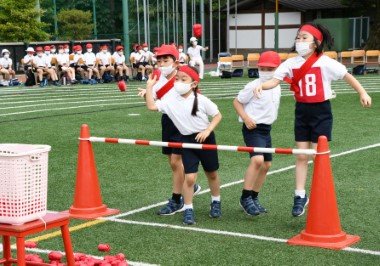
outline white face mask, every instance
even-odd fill
[[[196,41],[194,41],[193,44],[193,46],[197,46],[198,42]]]
[[[42,57],[43,55],[43,53],[37,53],[38,57]]]
[[[47,55],[50,55],[50,51],[45,51],[46,56]]]
[[[82,54],[82,51],[77,51],[78,56],[79,55]]]
[[[123,55],[123,51],[119,51],[118,53],[121,57]]]
[[[313,42],[297,42],[296,41],[295,46],[297,52],[300,56],[304,56],[313,51],[312,50],[310,47],[312,43],[313,45]]]
[[[59,52],[59,54],[63,54],[64,52],[65,51],[60,49]]]
[[[167,76],[173,72],[174,68],[172,65],[171,66],[161,67],[159,67],[159,69],[164,76]]]
[[[178,49],[179,53],[182,53],[183,51],[183,49]]]
[[[6,53],[5,55],[4,53],[4,58],[7,59],[11,56],[10,55]]]
[[[87,52],[90,53],[92,52],[92,49],[87,49]]]
[[[148,48],[146,47],[142,49],[145,51],[148,51]]]
[[[56,49],[51,49],[51,53],[53,53],[53,55],[56,51]]]
[[[105,55],[107,52],[107,50],[102,50],[102,51]]]
[[[65,49],[64,51],[65,53],[69,53],[69,49]]]
[[[191,83],[185,83],[179,82],[175,82],[174,84],[174,88],[177,93],[181,95],[183,95],[187,93],[191,90]]]
[[[259,78],[261,82],[265,82],[272,79],[274,74],[274,71],[260,71],[259,69]]]

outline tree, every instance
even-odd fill
[[[65,39],[70,39],[81,40],[89,38],[91,36],[93,28],[93,24],[91,23],[92,13],[89,11],[85,11],[74,9],[62,9],[58,14],[58,22],[59,26],[60,36]]]
[[[0,0],[0,41],[19,42],[42,41],[47,40],[50,36],[43,30],[46,24],[38,21],[37,19],[43,12],[35,9],[35,1],[27,0]]]

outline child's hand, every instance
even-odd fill
[[[363,107],[371,107],[371,103],[372,101],[370,96],[365,92],[366,93],[361,94],[360,97],[360,101]]]
[[[253,130],[252,129],[256,128],[256,124],[254,120],[249,117],[248,116],[245,120],[244,118],[244,122],[246,126],[249,130]]]
[[[138,92],[139,90],[138,95],[139,96],[142,98],[144,98],[146,94],[146,89],[140,88],[138,88]]]
[[[261,96],[262,90],[262,86],[261,84],[259,85],[254,89],[253,93],[256,98],[260,98]]]
[[[202,132],[198,133],[196,137],[195,138],[196,141],[200,143],[203,143],[207,138],[210,134],[211,132],[207,129]]]
[[[156,84],[157,80],[157,76],[152,74],[151,75],[150,73],[149,78],[147,82],[147,87],[152,87]]]

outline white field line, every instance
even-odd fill
[[[164,202],[161,202],[150,205],[129,211],[112,216],[103,218],[101,218],[107,220],[110,219],[114,219],[128,216],[158,207],[167,203],[167,201],[162,201]],[[374,144],[354,149],[349,150],[335,154],[331,154],[330,158],[333,158],[338,157],[357,152],[373,148],[380,147],[380,142]],[[267,175],[270,175],[280,173],[295,168],[295,165],[291,165],[286,167],[275,170],[269,171]],[[231,182],[221,185],[221,188],[224,188],[239,184],[243,182],[244,181],[243,179]],[[208,189],[204,189],[197,195],[201,195],[210,192],[210,190]],[[307,163],[312,164],[312,160]]]
[[[141,104],[145,104],[145,102],[138,102],[117,103],[107,104],[99,104],[76,106],[57,108],[49,108],[32,110],[20,112],[8,113],[4,114],[0,114],[0,117],[4,117],[14,115],[19,115],[21,114],[32,113],[50,111],[62,110],[71,109],[75,109],[93,107],[113,106],[118,105],[126,105]],[[209,98],[214,100],[219,99],[231,99],[235,98],[235,95],[231,97],[231,93],[219,93],[215,94],[206,94],[204,95],[209,97]],[[338,94],[354,94],[358,92],[354,91],[350,91],[348,92],[342,92]],[[284,94],[286,95],[282,95],[282,97],[289,96],[293,96],[293,94]],[[375,90],[377,91],[370,91],[370,93],[376,93],[380,92],[380,90]],[[214,97],[216,96],[221,96],[219,97]]]
[[[219,230],[208,229],[186,226],[181,226],[169,224],[146,222],[119,219],[115,218],[109,218],[106,220],[119,223],[148,226],[153,227],[157,227],[171,229],[197,232],[209,234],[227,236],[252,239],[259,240],[274,242],[282,243],[286,243],[287,239],[278,238],[251,234],[235,232]],[[380,256],[380,251],[370,250],[365,249],[353,248],[348,247],[343,249],[345,251]]]
[[[128,264],[128,265],[137,266],[156,266],[159,264],[152,264],[148,263],[140,262],[129,261],[128,258],[128,254],[125,254],[127,258]],[[50,250],[35,248],[26,248],[27,251],[37,253],[44,254],[48,254],[54,250]],[[92,255],[88,255],[90,256],[97,259],[103,259],[103,257]],[[63,255],[65,255],[65,252],[63,251],[58,251]],[[55,249],[54,251],[56,251]]]

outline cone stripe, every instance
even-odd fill
[[[88,140],[91,142],[97,142],[117,144],[141,145],[146,146],[169,147],[173,148],[184,149],[214,150],[230,151],[237,152],[250,152],[248,153],[256,152],[261,153],[284,154],[299,154],[314,155],[318,153],[312,149],[303,149],[281,148],[268,148],[256,147],[238,146],[222,145],[200,144],[191,143],[169,142],[165,142],[145,140],[132,139],[112,138],[90,137],[82,140]]]

